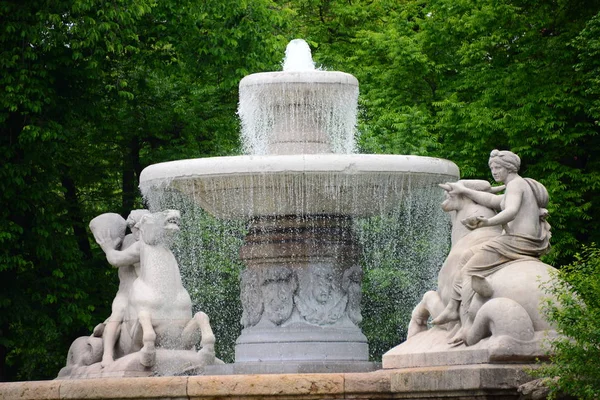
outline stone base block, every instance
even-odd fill
[[[155,365],[151,367],[146,367],[141,364],[140,359],[140,353],[133,353],[118,359],[113,363],[103,368],[99,362],[88,366],[67,366],[61,370],[57,379],[111,378],[132,377],[168,376],[179,375],[198,375],[202,373],[207,362],[214,363],[223,364],[221,361],[212,357],[212,360],[207,360],[206,354],[190,350],[175,350],[157,349]]]
[[[529,341],[521,341],[508,336],[500,336],[483,339],[475,345],[467,347],[463,344],[454,347],[448,344],[449,332],[439,328],[435,327],[426,331],[417,334],[398,346],[385,353],[382,358],[382,364],[384,369],[395,369],[402,368],[465,365],[471,365],[493,363],[533,363],[538,359],[547,359],[547,354],[543,347],[544,340],[550,336],[551,332],[536,332],[534,339]]]
[[[367,362],[369,358],[367,339],[357,327],[344,328],[313,326],[306,324],[296,326],[282,327],[275,329],[266,329],[256,328],[244,329],[241,335],[237,340],[235,348],[235,363],[253,363],[257,365],[264,363],[271,363],[280,365],[284,363],[300,364],[305,363],[342,363]]]
[[[368,361],[358,362],[313,361],[315,362],[249,362],[219,365],[206,366],[202,375],[224,375],[257,374],[284,374],[329,373],[348,373],[352,372],[356,373],[376,371],[381,368],[381,363],[367,362]]]
[[[249,400],[264,399],[278,400],[355,399],[475,399],[485,400],[518,399],[520,386],[532,380],[526,372],[535,365],[517,364],[493,365],[488,363],[479,365],[392,369],[363,373],[294,374],[267,374],[157,377],[90,379],[0,383],[0,397],[4,400],[46,400],[81,399],[114,400],[119,399],[208,400],[245,399]]]
[[[528,373],[528,369],[535,368],[535,365],[511,364],[498,365],[490,364],[483,364],[479,365],[443,366],[434,367],[406,368],[391,371],[390,380],[390,391],[395,394],[395,398],[410,399],[439,399],[458,398],[481,399],[500,399],[519,398],[518,388],[533,379]]]

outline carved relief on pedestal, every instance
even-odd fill
[[[356,265],[345,270],[329,262],[320,262],[303,269],[297,269],[287,266],[278,266],[263,268],[248,268],[241,273],[241,295],[243,310],[241,322],[244,328],[266,324],[280,326],[291,320],[292,316],[297,315],[295,320],[316,325],[331,325],[350,321],[357,326],[362,320],[360,309],[362,272],[360,266]]]
[[[284,266],[277,266],[259,269],[249,267],[241,273],[241,297],[243,309],[241,323],[245,328],[257,325],[259,322],[280,325],[289,320],[294,309],[294,295],[298,287],[297,277],[291,267]]]
[[[342,291],[341,284],[342,273],[330,263],[324,262],[314,264],[304,271],[300,280],[299,293],[294,299],[297,308],[302,319],[310,323],[318,325],[330,325],[335,323],[342,318],[345,312],[348,301],[348,296]]]
[[[241,322],[245,329],[255,326],[284,326],[295,323],[302,323],[321,326],[356,326],[362,319],[360,312],[362,271],[358,263],[358,246],[352,232],[352,222],[348,218],[322,217],[286,218],[276,224],[268,218],[254,220],[241,252],[241,256],[247,267],[240,277],[243,312]]]
[[[255,325],[259,322],[263,312],[263,304],[261,291],[259,281],[259,274],[257,270],[253,268],[247,268],[240,273],[240,294],[242,306],[242,312],[241,323],[244,328],[250,327]]]
[[[262,270],[261,289],[263,304],[263,319],[266,319],[276,325],[280,325],[286,321],[291,317],[294,307],[294,295],[298,287],[298,284],[296,276],[290,267],[279,266],[277,267],[266,268]]]
[[[361,310],[362,290],[362,282],[363,272],[360,265],[355,265],[345,270],[342,279],[342,290],[347,294],[348,300],[346,311],[349,318],[354,324],[358,325],[362,320]]]

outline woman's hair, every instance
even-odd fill
[[[514,153],[510,151],[502,151],[494,149],[490,154],[488,165],[491,166],[492,163],[496,163],[507,169],[509,171],[514,172],[518,172],[520,167],[521,162],[519,156]]]

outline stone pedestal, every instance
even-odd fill
[[[360,307],[362,272],[358,263],[358,246],[353,234],[350,218],[337,216],[291,216],[272,218],[258,218],[253,220],[240,255],[247,267],[241,276],[242,321],[244,328],[236,343],[235,353],[236,365],[243,363],[279,365],[279,371],[282,364],[304,365],[312,363],[321,365],[341,363],[364,363],[368,361],[368,342],[358,326],[361,320]]]

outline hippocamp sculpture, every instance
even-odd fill
[[[475,215],[491,217],[496,214],[493,210],[478,204],[465,196],[448,193],[451,188],[447,185],[441,185],[446,191],[446,198],[441,207],[446,212],[451,214],[452,227],[451,236],[451,250],[442,266],[438,275],[438,291],[430,291],[424,294],[423,298],[413,311],[408,329],[408,337],[428,329],[427,322],[429,317],[435,318],[440,315],[450,301],[452,294],[452,283],[455,277],[478,248],[491,238],[501,234],[502,230],[499,226],[481,228],[476,230],[469,229],[459,222],[469,216]],[[463,184],[476,190],[485,191],[493,193],[503,189],[505,187],[492,188],[488,181],[478,180],[462,180]]]
[[[422,332],[433,331],[426,325],[430,316],[436,332],[446,331],[448,348],[459,346],[487,346],[500,338],[509,338],[514,345],[514,352],[535,353],[539,348],[543,335],[554,331],[539,310],[543,300],[547,296],[539,284],[551,281],[554,268],[540,261],[539,257],[549,249],[550,227],[546,221],[548,197],[546,189],[539,182],[518,176],[520,158],[512,152],[494,150],[490,156],[490,168],[496,181],[506,185],[492,188],[486,181],[464,180],[440,185],[447,193],[441,208],[452,214],[452,248],[438,275],[438,289],[426,293],[413,311],[408,331],[408,342],[421,336]],[[484,344],[482,339],[490,339]]]
[[[113,312],[107,321],[96,328],[92,337],[78,338],[71,347],[65,368],[59,373],[59,377],[84,377],[108,375],[114,376],[115,371],[125,374],[134,370],[150,371],[154,374],[176,374],[185,372],[176,368],[193,369],[197,370],[208,364],[222,363],[215,356],[214,348],[215,340],[208,317],[205,313],[199,312],[192,316],[192,304],[189,294],[182,284],[178,264],[170,248],[174,236],[179,230],[180,213],[176,209],[153,213],[140,213],[136,215],[139,219],[131,229],[136,241],[121,250],[116,250],[123,236],[116,214],[104,214],[94,219],[90,225],[96,240],[104,250],[110,264],[118,268],[128,269],[128,274],[120,274],[121,278],[129,277],[132,282],[122,282],[113,306]],[[197,352],[193,349],[201,336],[201,350]],[[134,271],[139,264],[139,275]]]

